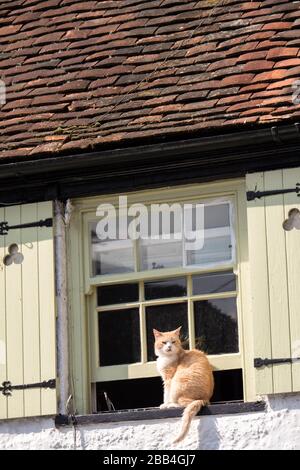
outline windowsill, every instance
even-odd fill
[[[55,424],[57,427],[62,426],[68,426],[74,424],[81,425],[90,424],[107,423],[144,420],[151,420],[182,417],[182,409],[178,408],[162,410],[158,408],[142,408],[144,409],[125,410],[115,411],[113,412],[109,411],[87,415],[79,415],[75,416],[75,420],[66,415],[57,415],[55,418]],[[228,415],[233,414],[265,411],[265,402],[261,401],[259,402],[234,402],[215,404],[210,405],[205,407],[200,411],[199,415]]]

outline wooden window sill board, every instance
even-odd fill
[[[164,409],[162,410],[158,408],[144,408],[140,409],[109,411],[87,415],[78,415],[72,418],[71,416],[63,415],[57,415],[55,418],[55,424],[57,427],[61,426],[94,424],[145,420],[151,420],[173,418],[181,417],[182,413],[182,408]],[[262,401],[256,402],[239,402],[218,403],[206,406],[200,411],[199,415],[203,416],[214,415],[227,415],[254,412],[261,412],[265,411],[266,404]]]

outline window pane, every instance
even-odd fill
[[[100,357],[100,366],[107,366],[121,364],[126,364],[140,362],[141,358],[140,341],[140,332],[139,311],[138,307],[129,309],[110,311],[99,313],[99,335]]]
[[[230,298],[226,299],[222,299],[199,301],[194,301],[195,332],[196,348],[204,351],[208,354],[212,354],[233,353],[238,352],[238,334],[237,319],[236,298]]]
[[[96,233],[96,227],[97,223],[93,223],[91,231],[91,245],[92,267],[92,275],[94,276],[98,275],[126,273],[134,271],[134,262],[133,245],[131,240],[100,240]]]
[[[183,342],[183,346],[187,348],[189,347],[188,342],[188,333],[187,310],[187,303],[179,303],[177,304],[151,306],[146,308],[146,318],[147,340],[147,351],[148,361],[152,361],[157,360],[154,351],[154,343],[153,328],[163,332],[174,330],[180,326],[182,326],[181,333],[181,338]]]
[[[181,233],[182,229],[182,223],[181,219],[182,213],[182,209],[181,204],[171,204],[151,205],[151,210],[148,211],[148,238],[144,237],[140,239],[140,257],[141,261],[140,270],[147,270],[169,268],[182,266],[183,262],[182,241]]]
[[[193,276],[193,295],[210,294],[222,292],[236,291],[236,282],[235,275],[231,272],[223,272],[221,273],[213,273],[209,274],[197,275]]]
[[[149,270],[176,267],[182,266],[182,261],[183,257],[182,250],[182,241],[174,240],[142,240],[141,238],[140,243],[141,263],[140,270]]]
[[[206,265],[217,264],[223,262],[231,262],[233,257],[233,248],[232,231],[230,225],[230,203],[223,203],[225,204],[205,205],[204,212],[204,246],[196,251],[191,249],[186,251],[187,265]]]
[[[229,203],[225,203],[221,204],[209,204],[205,206],[204,211],[204,221],[206,229],[214,229],[218,227],[225,227],[230,226],[230,207]]]
[[[159,281],[149,281],[144,283],[145,289],[145,300],[164,298],[177,297],[186,296],[187,292],[186,285],[186,278],[176,278],[172,279]]]
[[[123,284],[104,286],[98,288],[97,290],[98,306],[102,306],[121,303],[134,302],[139,300],[139,291],[138,284],[129,283],[127,284]]]

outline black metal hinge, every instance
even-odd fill
[[[4,381],[0,387],[0,391],[3,395],[7,396],[11,396],[13,390],[23,390],[35,388],[46,388],[55,389],[56,387],[56,380],[54,379],[50,379],[50,380],[37,383],[18,385],[12,385],[10,381]]]
[[[272,359],[264,358],[266,359],[259,358],[255,358],[254,361],[254,367],[256,368],[260,368],[266,366],[275,364],[290,363],[290,364],[295,362],[300,361],[300,357],[296,357],[298,358],[284,358]]]
[[[0,222],[0,235],[7,235],[7,234],[9,230],[36,227],[52,227],[53,223],[53,219],[52,218],[49,218],[35,222],[11,226],[8,225],[8,222]]]
[[[274,190],[262,191],[247,191],[246,196],[247,194],[247,201],[252,201],[256,199],[260,199],[260,198],[274,195],[292,193],[292,192],[296,192],[299,197],[300,195],[300,183],[297,183],[295,188],[287,189]]]

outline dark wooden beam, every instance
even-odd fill
[[[110,412],[105,412],[88,415],[78,415],[73,418],[63,415],[57,415],[55,419],[56,426],[68,426],[74,424],[81,425],[107,423],[129,421],[152,420],[160,419],[177,418],[182,416],[182,409],[170,409],[162,410],[158,408],[144,408],[146,409],[125,410]],[[233,402],[214,404],[204,407],[199,414],[200,416],[215,415],[225,415],[254,412],[261,412],[265,411],[266,404],[262,401],[258,402]]]

